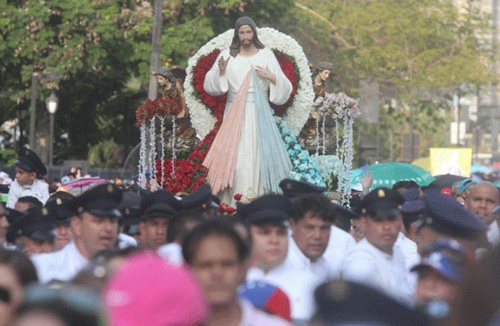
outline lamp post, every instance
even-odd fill
[[[49,112],[50,120],[50,126],[49,147],[49,166],[52,166],[53,162],[53,154],[54,132],[54,124],[55,114],[57,110],[58,106],[58,97],[52,92],[50,96],[46,99],[46,103],[47,111]]]
[[[35,144],[35,139],[36,117],[36,108],[37,90],[37,86],[38,82],[42,81],[46,82],[50,82],[58,80],[61,76],[61,74],[57,72],[53,72],[49,73],[36,73],[32,74],[31,83],[30,113],[29,138],[29,146],[33,151]]]

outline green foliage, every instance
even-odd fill
[[[95,145],[89,148],[88,155],[88,161],[90,166],[93,167],[106,168],[107,160],[111,152],[116,145],[113,139],[108,139],[102,141]]]
[[[419,103],[418,95],[423,90],[440,96],[462,83],[480,86],[492,80],[490,65],[492,61],[491,48],[487,40],[477,37],[488,33],[488,17],[479,12],[472,1],[468,16],[456,10],[451,1],[419,0],[348,1],[330,0],[252,0],[248,1],[228,0],[164,0],[160,62],[186,66],[189,58],[211,38],[233,26],[237,16],[250,15],[259,25],[273,27],[296,38],[313,65],[321,61],[334,62],[332,91],[342,91],[357,96],[359,80],[369,77],[382,82],[390,82],[400,90],[400,103]],[[44,1],[0,0],[0,77],[0,90],[10,94],[0,102],[0,122],[16,117],[20,108],[29,108],[32,73],[59,72],[62,77],[58,82],[40,82],[37,91],[37,110],[45,110],[44,100],[54,88],[60,100],[56,120],[56,137],[68,133],[67,145],[56,148],[56,157],[86,159],[88,148],[103,146],[103,139],[114,139],[115,143],[132,145],[138,142],[138,132],[134,125],[134,111],[145,98],[150,74],[151,42],[154,0],[48,0]],[[428,144],[440,141],[439,119],[433,115],[436,111],[419,104],[415,108],[415,125],[437,125],[424,133]],[[408,129],[408,113],[391,112],[383,121],[396,134]],[[29,119],[25,118],[23,129],[27,131]]]
[[[14,163],[18,157],[18,156],[15,150],[11,149],[7,149],[3,150],[0,150],[0,162],[2,162],[2,164],[9,167],[14,165]]]

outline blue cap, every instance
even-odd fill
[[[459,190],[461,194],[466,190],[472,185],[476,184],[478,183],[474,180],[470,178],[468,178],[461,181],[460,180],[459,186]]]
[[[410,201],[405,201],[402,206],[401,211],[403,218],[403,219],[407,220],[411,222],[418,220],[421,217],[425,210],[425,202],[422,200],[412,200]]]
[[[437,272],[444,277],[454,282],[460,282],[463,278],[465,270],[469,262],[471,262],[464,247],[454,240],[440,240],[434,243],[433,243],[426,248],[422,259],[420,263],[410,270],[418,272],[429,268]]]
[[[425,193],[424,199],[425,205],[425,209],[421,219],[417,223],[417,228],[428,226],[437,231],[444,234],[461,238],[472,238],[477,237],[478,233],[486,231],[487,228],[485,224],[472,213],[463,207],[462,205],[452,198],[444,195],[435,190],[430,190]]]

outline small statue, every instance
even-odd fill
[[[183,109],[180,113],[176,115],[175,142],[175,151],[190,152],[195,146],[197,142],[196,133],[195,129],[192,127],[187,106],[186,106],[183,87],[183,81],[182,76],[185,76],[185,69],[178,67],[172,69],[172,70],[165,66],[162,66],[151,73],[156,76],[161,89],[162,98],[163,97],[171,98],[181,103]],[[167,149],[172,150],[171,146],[172,130],[167,131],[167,140],[165,145]]]
[[[319,132],[316,127],[317,123],[318,115],[316,108],[312,107],[309,118],[301,131],[299,135],[299,141],[302,147],[310,151],[311,152],[316,150],[317,146],[317,133]],[[314,68],[312,74],[313,88],[315,95],[314,102],[320,97],[324,97],[328,89],[326,82],[332,72],[333,64],[328,62],[321,62]]]

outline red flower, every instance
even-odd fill
[[[225,203],[221,203],[218,207],[219,212],[221,212],[227,214],[232,214],[236,212],[236,209],[232,207]]]
[[[193,86],[199,99],[212,111],[219,122],[221,123],[227,99],[227,94],[219,96],[212,96],[205,92],[203,85],[206,74],[212,67],[220,52],[221,51],[217,49],[212,52],[200,58],[193,70]],[[297,92],[299,81],[299,76],[296,64],[293,57],[287,55],[277,50],[273,50],[276,56],[281,68],[292,84],[292,92],[290,97],[285,104],[278,106],[271,104],[271,106],[274,110],[276,115],[281,116],[285,113],[287,108],[291,106],[294,97]]]
[[[242,196],[243,195],[238,193],[234,195],[234,199],[238,201],[241,200]]]

